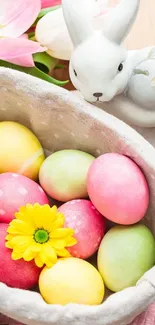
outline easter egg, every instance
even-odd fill
[[[102,276],[106,286],[112,291],[116,292],[124,289],[130,286],[134,286],[137,282],[144,274],[147,271],[154,266],[155,262],[155,241],[153,236],[150,230],[144,225],[137,224],[130,226],[117,226],[111,229],[104,237],[101,243],[98,253],[98,267],[99,271]]]
[[[76,258],[65,258],[63,259],[59,259],[57,263],[51,268],[45,267],[42,271],[40,275],[39,282],[39,287],[41,294],[46,302],[49,304],[56,304],[65,305],[69,303],[73,303],[87,305],[97,305],[101,303],[103,299],[104,295],[104,284],[101,276],[95,267],[89,263],[83,260]]]
[[[21,174],[26,176],[34,180],[38,178],[39,169],[45,158],[43,150],[40,143],[36,137],[29,129],[22,125],[18,123],[9,121],[0,122],[0,173],[9,172],[13,172]]]
[[[5,247],[5,238],[7,234],[7,232],[8,224],[0,224],[0,282],[2,282],[11,287],[23,289],[29,289],[33,288],[37,285],[41,269],[37,267],[33,261],[29,262],[27,262],[22,259],[16,261],[12,260],[11,256],[12,250]]]
[[[41,167],[39,174],[39,179],[40,183],[43,188],[48,194],[50,196],[55,199],[59,201],[65,202],[73,199],[84,198],[88,197],[87,191],[86,180],[88,170],[91,164],[95,158],[89,154],[78,150],[63,150],[56,152],[49,156],[44,162]]]
[[[9,223],[14,217],[15,212],[17,212],[21,206],[25,206],[28,203],[32,204],[37,203],[41,204],[39,205],[49,204],[48,198],[47,197],[45,193],[42,189],[37,183],[30,179],[22,175],[21,175],[14,173],[2,173],[4,174],[0,174],[0,222],[3,223]]]
[[[147,210],[149,202],[149,191],[147,183],[145,177],[140,169],[132,160],[125,156],[115,153],[108,153],[101,156],[94,161],[90,167],[88,172],[87,181],[87,187],[89,196],[92,202],[99,212],[104,215],[108,219],[119,224],[128,225],[136,223],[141,220],[144,216]]]
[[[86,259],[94,254],[97,250],[104,235],[105,231],[105,220],[103,216],[98,212],[90,201],[82,199],[84,200],[73,200],[68,202],[64,204],[59,208],[59,212],[63,213],[65,217],[65,227],[74,229],[74,236],[77,240],[77,244],[72,247],[69,247],[68,250],[72,256],[81,258]]]

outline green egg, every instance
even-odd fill
[[[100,245],[98,253],[98,267],[99,271],[102,276],[106,286],[112,291],[117,292],[131,286],[135,286],[137,282],[144,274],[147,271],[154,266],[155,262],[155,241],[153,236],[150,230],[144,225],[137,224],[132,226],[117,226],[111,229],[104,237]]]
[[[66,202],[70,200],[77,199],[88,198],[86,182],[87,174],[89,168],[95,158],[91,155],[87,153],[83,152],[79,150],[69,150],[62,150],[54,153],[47,158],[42,165],[40,171],[39,176],[39,180],[42,187],[50,197],[59,201]]]

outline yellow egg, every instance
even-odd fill
[[[89,263],[81,259],[75,258],[65,258],[60,260],[51,268],[44,268],[40,275],[39,281],[39,285],[40,291],[45,301],[49,304],[58,304],[65,305],[69,303],[74,303],[88,305],[98,305],[102,302],[104,295],[104,284],[101,276],[95,267]]]
[[[43,150],[40,143],[36,137],[29,129],[22,125],[18,123],[9,121],[0,122],[0,173],[11,172],[19,173],[28,177],[34,180],[38,178],[39,169],[45,158]]]

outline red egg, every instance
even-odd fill
[[[0,224],[0,282],[2,282],[11,287],[23,289],[30,289],[36,286],[38,282],[39,276],[42,269],[37,267],[33,261],[29,262],[27,262],[22,259],[16,261],[12,260],[11,256],[12,250],[5,247],[5,238],[7,234],[7,232],[8,224]]]
[[[75,231],[75,235],[74,235],[77,240],[77,244],[72,247],[69,247],[68,250],[72,256],[80,258],[85,259],[93,255],[97,250],[104,235],[105,231],[105,220],[103,216],[99,213],[90,201],[86,200],[72,200],[62,205],[58,210],[63,213],[65,217],[65,227],[71,228]]]
[[[22,175],[17,174],[13,173],[2,173],[4,174],[0,174],[0,222],[3,223],[9,223],[14,217],[15,212],[17,212],[21,206],[25,206],[28,203],[32,204],[37,203],[42,204],[40,205],[49,204],[48,198],[47,197],[45,193],[39,185],[32,180]]]
[[[116,223],[126,225],[130,225],[139,222],[144,216],[147,210],[149,202],[149,191],[147,182],[142,172],[138,166],[130,159],[126,156],[115,153],[108,153],[101,156],[94,161],[90,167],[88,172],[87,179],[87,188],[89,196],[92,202],[96,208],[101,213],[108,219]]]

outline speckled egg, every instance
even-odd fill
[[[104,235],[105,231],[105,220],[103,216],[99,213],[91,202],[87,200],[73,200],[62,205],[58,210],[63,213],[65,217],[65,226],[74,229],[75,233],[75,237],[77,240],[77,244],[72,247],[68,248],[68,250],[72,256],[81,258],[86,259],[94,254],[97,250]]]
[[[71,303],[86,305],[98,305],[102,302],[104,295],[104,284],[101,276],[95,267],[89,263],[81,259],[75,258],[64,258],[59,260],[52,268],[44,268],[40,275],[39,282],[39,288],[42,295],[47,304],[56,304],[65,305]]]
[[[44,162],[41,167],[39,174],[39,180],[41,185],[50,197],[59,201],[64,202],[74,199],[83,198],[88,198],[87,190],[86,181],[88,169],[95,158],[91,155],[87,153],[77,150],[62,150],[57,152],[56,152],[49,156]]]
[[[149,190],[147,182],[144,175],[138,166],[129,158],[123,155],[115,153],[108,153],[101,156],[94,161],[91,166],[88,172],[87,181],[87,187],[89,196],[92,202],[97,209],[101,213],[108,219],[116,223],[121,224],[128,225],[136,223],[141,220],[144,216],[147,210],[149,202]]]
[[[8,226],[7,224],[0,224],[0,282],[2,282],[9,286],[14,288],[27,289],[31,289],[35,287],[37,285],[41,269],[36,266],[34,262],[35,261],[27,262],[22,259],[18,260],[12,260],[11,253],[12,255],[12,250],[5,247],[5,238],[7,234],[7,230]]]
[[[15,212],[17,212],[21,206],[24,206],[28,203],[32,204],[37,203],[42,204],[40,205],[49,204],[48,198],[43,190],[37,183],[30,179],[22,175],[21,175],[14,173],[2,173],[4,174],[0,174],[0,222],[3,223],[9,223],[14,217]]]
[[[40,143],[36,137],[29,129],[22,125],[18,123],[9,121],[0,122],[0,173],[9,172],[13,172],[21,174],[26,176],[34,180],[38,179],[38,175],[40,167],[44,160],[45,159],[43,149]]]

